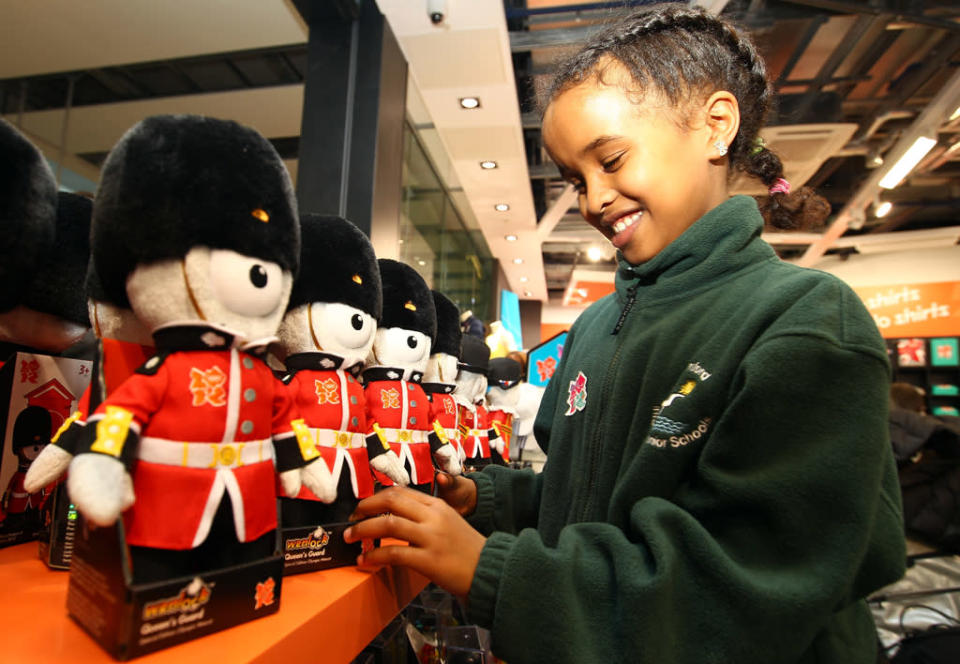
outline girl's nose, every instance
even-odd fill
[[[616,196],[616,192],[599,178],[594,178],[591,182],[587,183],[585,195],[586,207],[587,212],[592,215],[600,216],[608,205],[613,202]]]

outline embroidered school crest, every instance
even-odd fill
[[[585,408],[587,396],[586,385],[587,379],[581,370],[578,374],[576,379],[570,382],[569,386],[568,403],[569,407],[565,415],[569,416]]]

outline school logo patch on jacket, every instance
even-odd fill
[[[579,411],[581,411],[585,408],[587,396],[587,392],[586,387],[587,379],[581,370],[578,374],[575,380],[571,381],[569,385],[568,402],[569,407],[565,415],[570,416]]]

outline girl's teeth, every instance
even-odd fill
[[[612,225],[612,229],[617,233],[621,232],[638,221],[642,213],[643,212],[636,212],[618,221]]]

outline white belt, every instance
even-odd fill
[[[214,443],[175,441],[152,437],[143,437],[140,441],[137,455],[139,459],[148,462],[166,465],[196,468],[232,468],[267,461],[274,461],[274,449],[271,439],[237,442]]]
[[[309,427],[308,430],[316,445],[331,448],[339,447],[348,448],[366,448],[365,435],[361,433]]]
[[[421,430],[397,429],[393,428],[380,428],[389,444],[400,443],[425,443],[429,441],[429,432]]]
[[[459,440],[460,436],[460,430],[455,428],[453,429],[446,428],[444,430],[447,436],[448,440],[454,441],[455,440]]]
[[[487,437],[487,431],[485,430],[482,431],[477,429],[470,429],[465,432],[467,437],[476,437],[478,438]]]

